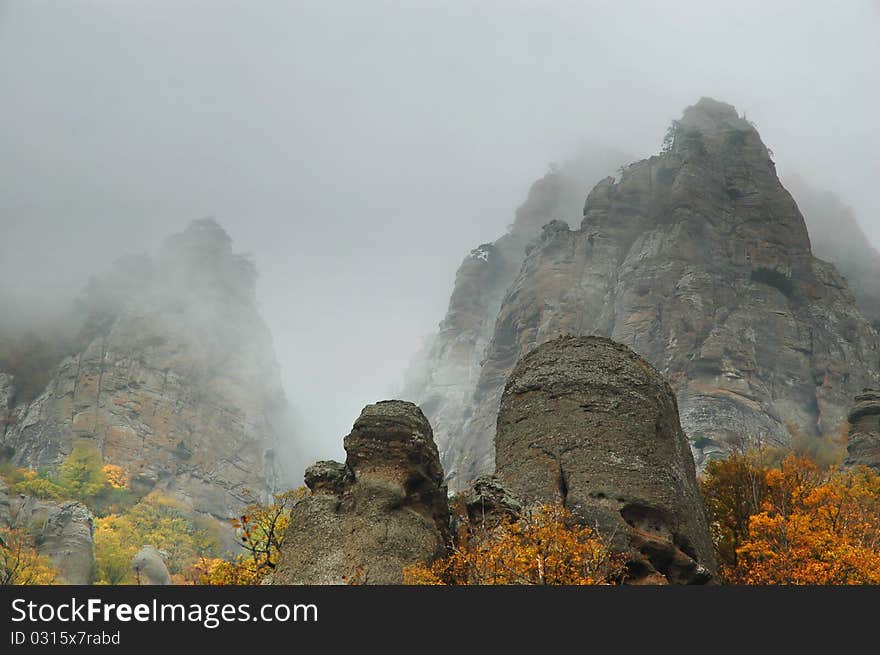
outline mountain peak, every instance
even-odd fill
[[[686,108],[679,123],[686,128],[695,129],[705,133],[717,133],[733,129],[740,131],[745,130],[750,131],[755,129],[745,118],[741,117],[733,105],[719,101],[709,97],[702,97],[697,103]]]

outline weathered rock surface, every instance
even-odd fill
[[[254,292],[255,273],[251,262],[233,252],[230,238],[214,221],[196,221],[184,232],[168,239],[157,258],[138,257],[121,260],[110,274],[93,280],[80,302],[86,317],[79,352],[60,363],[44,393],[19,411],[3,437],[3,445],[12,450],[14,463],[38,469],[56,469],[77,442],[90,443],[106,461],[126,468],[137,490],[164,489],[196,510],[223,519],[236,515],[251,493],[262,496],[274,488],[278,471],[275,459],[280,439],[290,437],[285,415],[287,408],[269,331],[258,312]]]
[[[659,583],[700,584],[710,581],[716,566],[705,512],[696,480],[695,469],[688,442],[680,426],[675,395],[661,374],[627,347],[602,337],[561,337],[540,345],[517,364],[504,390],[498,420],[496,443],[497,475],[507,488],[530,503],[562,502],[582,524],[594,527],[611,538],[618,549],[628,553],[628,573],[632,583]]]
[[[848,417],[849,425],[846,466],[861,465],[871,467],[880,471],[880,390],[874,389],[866,389],[855,398],[855,404]]]
[[[14,397],[14,377],[6,373],[0,372],[0,444],[11,421],[12,402]]]
[[[346,463],[322,462],[308,468],[306,482],[312,493],[293,507],[279,562],[272,578],[272,584],[400,584],[404,566],[434,559],[444,553],[448,539],[448,506],[442,471],[430,424],[416,405],[401,401],[384,401],[366,407],[345,439]]]
[[[851,208],[847,206],[834,193],[817,191],[798,176],[785,176],[785,185],[792,193],[803,215],[809,231],[813,252],[818,257],[832,263],[845,276],[862,314],[876,326],[880,325],[880,254],[865,234]]]
[[[526,503],[506,486],[501,481],[496,475],[479,477],[470,484],[459,496],[462,503],[466,520],[471,528],[491,529],[496,526],[506,517],[514,520],[520,517],[526,507]]]
[[[92,583],[94,571],[94,519],[89,510],[81,503],[70,501],[60,503],[12,493],[8,489],[4,482],[0,479],[0,525],[10,528],[26,528],[34,538],[37,552],[50,559],[60,575],[60,581],[69,584],[83,585]]]
[[[165,559],[162,552],[153,546],[149,545],[145,545],[136,553],[133,559],[132,566],[136,579],[139,585],[171,585],[171,578],[169,572],[165,563]]]
[[[0,476],[0,527],[10,528],[14,527],[15,506],[13,504],[13,499],[10,495],[10,491],[5,481]]]
[[[579,216],[586,190],[629,158],[620,153],[596,150],[552,170],[532,185],[525,201],[516,211],[515,217],[506,234],[494,242],[480,245],[468,254],[458,269],[446,316],[440,324],[438,332],[430,338],[415,359],[408,374],[403,396],[416,402],[430,419],[447,470],[452,461],[447,444],[451,436],[458,433],[472,408],[472,397],[480,375],[481,362],[493,335],[495,320],[506,292],[521,266],[527,245],[540,233],[542,225],[553,219]]]
[[[743,439],[785,444],[790,439],[789,424],[809,437],[834,431],[845,422],[851,399],[860,388],[880,385],[880,338],[859,311],[845,280],[832,265],[813,257],[805,222],[790,194],[781,186],[768,152],[756,130],[729,105],[703,98],[675,124],[663,153],[626,167],[618,180],[606,178],[587,197],[580,229],[572,230],[564,220],[550,221],[532,243],[494,318],[491,340],[482,358],[478,350],[471,361],[483,361],[475,387],[457,412],[463,419],[457,424],[444,419],[444,437],[440,443],[451,488],[494,469],[493,439],[502,389],[516,362],[536,346],[562,334],[603,335],[630,346],[670,380],[677,395],[682,424],[692,443],[699,464]],[[428,385],[421,398],[435,392],[447,399],[457,393],[454,379]],[[438,353],[432,367],[441,370],[451,355]],[[428,415],[433,421],[437,408],[428,402]]]

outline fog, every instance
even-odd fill
[[[880,244],[880,129],[880,83],[880,2],[747,2],[728,3],[654,1],[504,2],[311,2],[142,0],[0,0],[0,287],[7,313],[47,315],[68,303],[89,277],[126,252],[154,251],[161,240],[194,219],[212,216],[230,232],[237,250],[251,253],[259,270],[258,299],[275,341],[287,393],[302,419],[300,439],[312,457],[339,457],[342,438],[364,404],[397,394],[411,355],[443,316],[458,263],[471,248],[501,235],[534,178],[583,148],[613,148],[644,157],[658,151],[669,121],[704,94],[733,104],[755,122],[783,174],[796,173],[818,189],[832,191],[849,204],[874,245]]]

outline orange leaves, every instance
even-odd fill
[[[612,552],[607,542],[590,529],[578,526],[567,509],[556,505],[542,505],[516,521],[506,518],[494,529],[480,533],[467,535],[449,556],[428,566],[418,565],[407,567],[404,571],[404,584],[511,585],[586,585],[611,584],[619,581],[623,574],[623,559]]]
[[[259,584],[266,573],[254,565],[253,559],[245,557],[238,557],[233,561],[217,558],[201,558],[194,568],[199,584],[212,585],[252,585]]]
[[[868,469],[840,470],[833,468],[823,469],[806,457],[790,455],[779,466],[759,466],[753,459],[747,468],[743,464],[744,456],[733,456],[730,461],[711,464],[702,485],[712,525],[717,550],[726,581],[738,584],[786,584],[819,585],[880,584],[880,476]],[[750,514],[746,525],[731,522],[731,516],[742,517],[742,508],[733,508],[731,500],[740,495],[732,489],[745,487],[753,482],[743,479],[746,472],[753,477],[756,472],[761,476],[755,480],[761,490],[749,505]]]
[[[56,583],[56,574],[48,559],[39,555],[36,551],[33,537],[24,529],[12,529],[0,530],[0,585],[46,585]]]
[[[108,483],[113,489],[124,489],[128,487],[129,481],[129,477],[126,471],[120,466],[113,464],[105,464],[102,468]]]
[[[254,503],[246,507],[242,515],[229,521],[237,532],[244,553],[231,560],[215,559],[202,559],[196,568],[201,584],[232,585],[258,585],[276,566],[284,536],[290,524],[290,511],[294,504],[308,493],[307,488],[302,487],[275,495],[272,503],[266,504]]]

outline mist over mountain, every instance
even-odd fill
[[[795,198],[808,226],[814,254],[835,264],[839,271],[844,274],[863,314],[876,325],[880,325],[880,253],[868,237],[852,208],[847,205],[833,192],[818,190],[797,174],[785,177],[785,184]]]
[[[204,219],[169,237],[156,255],[120,257],[107,272],[94,275],[65,318],[79,330],[45,339],[40,351],[15,351],[19,341],[5,342],[6,354],[1,360],[7,390],[0,440],[7,460],[39,471],[56,471],[74,451],[86,449],[99,455],[103,462],[124,468],[141,495],[158,488],[197,511],[225,520],[250,501],[295,483],[304,464],[296,440],[294,417],[283,390],[269,330],[258,313],[254,293],[256,274],[252,261],[233,251],[231,239],[215,221]],[[42,368],[18,364],[39,354]]]
[[[796,433],[815,439],[842,429],[855,393],[880,381],[880,339],[835,266],[814,258],[806,223],[792,196],[780,183],[771,154],[753,125],[731,105],[703,97],[670,126],[660,154],[622,167],[617,178],[605,177],[587,195],[579,227],[571,230],[568,178],[554,173],[537,182],[518,216],[534,214],[532,224],[545,224],[516,258],[487,243],[472,251],[459,270],[445,319],[430,349],[417,360],[409,391],[431,420],[449,482],[456,487],[494,469],[496,416],[506,381],[517,362],[537,346],[562,335],[601,335],[632,347],[673,383],[682,420],[699,464],[744,444],[788,444]],[[812,203],[814,223],[825,228],[814,240],[850,271],[859,297],[871,311],[876,308],[869,296],[876,281],[870,249],[849,253],[838,245],[864,240],[854,220],[842,223],[836,204],[825,207]],[[510,259],[518,270],[513,277],[503,271]],[[829,230],[839,236],[827,242]],[[561,209],[570,215],[554,218]]]
[[[0,155],[0,325],[27,323],[29,333],[68,331],[66,310],[89,279],[125,253],[156,253],[164,239],[196,219],[212,216],[257,265],[256,300],[273,336],[285,390],[302,416],[302,442],[308,459],[341,455],[338,439],[365,405],[399,390],[412,355],[444,314],[458,264],[475,246],[498,239],[550,162],[572,160],[579,152],[618,149],[628,162],[656,152],[670,120],[702,94],[730,101],[759,127],[784,180],[795,170],[817,190],[834,192],[850,207],[874,248],[880,243],[880,206],[877,199],[876,61],[880,60],[877,4],[866,0],[831,7],[799,2],[744,2],[723,6],[701,2],[463,3],[260,2],[255,7],[231,2],[112,2],[9,0],[0,4],[0,132],[4,146]]]

